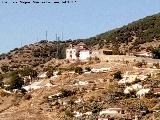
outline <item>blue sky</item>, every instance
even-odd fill
[[[155,14],[160,12],[160,0],[77,0],[77,3],[63,4],[26,4],[28,5],[18,3],[16,4],[12,4],[11,1],[15,1],[19,2],[19,0],[2,0],[10,2],[8,4],[4,4],[0,0],[0,44],[1,42],[0,49],[0,53],[7,52],[12,49],[16,47],[20,47],[22,42],[23,46],[24,45],[36,42],[38,38],[38,40],[45,39],[45,31],[48,30],[48,40],[55,40],[55,33],[59,34],[64,33],[64,39],[69,39],[86,38],[90,37],[95,36],[100,33],[110,30],[114,28],[120,27],[134,21],[149,15]],[[52,2],[56,0],[50,0],[46,0]],[[33,1],[31,0],[22,0],[25,1]],[[41,0],[34,0],[37,1],[43,1]],[[57,0],[58,2],[63,0]]]

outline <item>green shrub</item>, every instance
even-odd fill
[[[152,49],[153,57],[153,58],[158,59],[160,59],[160,47],[159,47]]]
[[[6,73],[7,72],[9,71],[9,66],[5,65],[4,64],[1,68],[2,71]]]
[[[31,78],[36,78],[38,74],[36,70],[31,70],[30,73]]]
[[[118,80],[122,79],[121,72],[122,71],[118,71],[113,74],[114,78],[114,79],[118,79]]]
[[[57,66],[52,67],[54,66],[46,66],[48,67],[44,67],[43,70],[44,72],[56,70],[56,68]]]
[[[73,117],[74,116],[73,112],[72,112],[69,110],[65,110],[65,115],[69,117]]]
[[[60,71],[58,71],[57,75],[61,75],[63,73]]]
[[[70,90],[62,89],[59,91],[62,93],[62,97],[67,97],[72,95],[72,92]]]
[[[37,76],[37,71],[32,69],[33,68],[27,67],[23,69],[18,71],[18,72],[22,77],[26,76],[30,76],[32,78],[36,78]]]
[[[97,57],[95,57],[94,60],[98,63],[100,63],[100,59]]]
[[[46,74],[48,78],[52,77],[53,76],[53,72],[54,71],[50,70],[49,71],[48,70]]]
[[[80,67],[76,67],[75,69],[75,73],[82,74],[83,73],[83,69]]]
[[[24,85],[24,81],[23,80],[18,74],[13,74],[15,75],[11,76],[11,78],[9,82],[9,86],[10,85],[8,88],[9,90],[16,89],[21,89],[22,85]]]
[[[91,68],[89,67],[85,67],[85,70],[90,71],[91,71]]]
[[[135,109],[136,107],[137,111],[144,111],[142,115],[147,115],[145,114],[149,113],[148,107],[144,104],[142,103],[138,103],[137,105],[136,103]]]
[[[93,59],[96,60],[100,60],[97,56]]]
[[[156,97],[154,93],[151,91],[145,95],[146,98],[151,99],[155,97]]]
[[[107,102],[112,103],[116,102],[116,97],[114,93],[109,93],[106,98]]]
[[[91,109],[92,113],[97,113],[101,111],[102,109],[102,105],[99,104],[95,102],[94,101],[91,105]]]
[[[27,93],[27,92],[28,91],[23,88],[21,88],[21,93],[24,95]]]
[[[143,62],[138,62],[134,65],[137,67],[141,68],[143,64],[141,63]]]
[[[29,100],[33,97],[29,94],[26,94],[24,97],[24,100]]]
[[[159,63],[153,63],[153,67],[154,65],[158,70],[160,68]]]
[[[66,69],[69,71],[74,71],[75,69],[75,67],[73,66],[71,66]]]

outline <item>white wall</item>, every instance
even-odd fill
[[[70,60],[73,59],[77,59],[76,54],[76,49],[69,48],[71,49],[66,49],[66,59]],[[71,54],[72,56],[73,57],[70,56]]]
[[[72,52],[72,59],[77,59],[76,52],[77,52],[76,49],[73,49]]]
[[[80,51],[80,54],[79,59],[81,60],[85,60],[90,57],[90,51],[88,50],[82,50],[84,51]]]
[[[66,49],[66,59],[70,59],[70,49]]]

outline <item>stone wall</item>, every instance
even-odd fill
[[[136,61],[140,61],[140,63],[143,59],[144,60],[148,63],[158,63],[159,62],[160,64],[160,59],[156,59],[141,57],[132,56],[124,55],[95,55],[99,58],[100,58],[101,61],[108,61],[106,60],[111,61],[127,61],[134,62],[136,59]]]

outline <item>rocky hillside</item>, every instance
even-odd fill
[[[6,54],[1,54],[0,57],[0,62],[1,66],[5,66],[3,65],[9,66],[9,67],[14,69],[15,68],[23,67],[25,66],[36,67],[49,61],[54,58],[64,58],[65,56],[65,48],[67,44],[68,43],[59,42],[55,42],[42,40],[42,41],[39,42],[34,44],[27,45],[23,47],[19,48],[14,48],[16,49],[12,50]]]
[[[0,120],[17,120],[21,119],[26,120],[89,120],[107,119],[114,120],[112,119],[119,120],[125,119],[128,120],[133,120],[137,116],[139,120],[159,120],[160,114],[160,105],[159,101],[160,97],[159,93],[157,94],[160,84],[160,79],[159,81],[160,73],[160,69],[149,68],[147,64],[140,68],[133,66],[132,62],[127,64],[124,62],[96,62],[91,64],[87,63],[83,65],[69,65],[65,68],[74,67],[81,67],[87,70],[87,72],[83,72],[75,73],[71,70],[62,71],[61,74],[56,75],[56,74],[49,78],[44,77],[39,79],[35,78],[33,82],[29,85],[25,85],[22,87],[28,90],[26,93],[20,92],[9,91],[3,88],[0,88]],[[105,68],[109,70],[105,72],[94,72],[93,68],[98,69]],[[138,94],[140,90],[149,90],[151,91],[145,94]],[[126,76],[130,78],[126,80],[127,84],[126,85],[122,84],[122,83],[125,77]],[[92,71],[90,73],[89,67]],[[116,112],[120,110],[122,112]]]
[[[87,39],[86,43],[92,47],[97,45],[98,43],[98,48],[102,48],[105,47],[116,50],[116,48],[120,47],[121,48],[117,50],[119,50],[122,51],[122,47],[127,53],[127,51],[131,51],[136,49],[141,50],[141,49],[145,49],[145,47],[149,47],[150,45],[154,45],[155,47],[160,44],[160,17],[160,13],[155,15],[145,17],[145,18],[139,20],[131,23],[120,28],[117,28],[113,30],[109,31],[106,32],[96,36],[97,37],[92,37],[88,39]],[[145,44],[148,43],[150,44]],[[158,42],[159,44],[157,44]]]
[[[97,49],[104,48],[112,49],[114,54],[120,54],[120,53],[124,54],[131,51],[135,51],[145,50],[145,49],[149,50],[153,47],[156,47],[160,45],[160,14],[156,14],[156,15],[149,16],[139,20],[131,23],[125,26],[100,34],[95,37],[93,37],[86,39],[69,40],[56,42],[55,41],[51,41],[41,40],[40,42],[33,44],[27,45],[21,48],[16,48],[12,50],[6,54],[1,54],[0,57],[0,66],[4,65],[8,65],[12,68],[17,68],[23,66],[29,66],[27,65],[34,67],[38,66],[47,62],[54,58],[65,58],[65,50],[66,48],[70,43],[75,44],[82,42],[86,43],[87,45],[93,49]]]
[[[28,120],[95,120],[103,118],[122,120],[123,119],[132,120],[137,117],[140,120],[159,120],[160,116],[160,78],[160,63],[148,63],[144,60],[141,62],[135,61],[112,61],[108,60],[102,63],[99,59],[92,59],[87,62],[70,63],[65,60],[58,60],[65,58],[65,49],[70,43],[75,44],[83,42],[93,49],[108,48],[113,49],[114,54],[118,54],[136,50],[151,49],[151,45],[156,48],[160,43],[160,13],[137,21],[117,29],[112,30],[88,39],[71,40],[55,42],[57,41],[49,41],[43,40],[37,43],[32,44],[12,50],[6,54],[1,54],[0,57],[0,120],[20,120],[18,119]],[[160,48],[156,52],[160,57]],[[36,69],[37,68],[43,68],[43,72]]]

